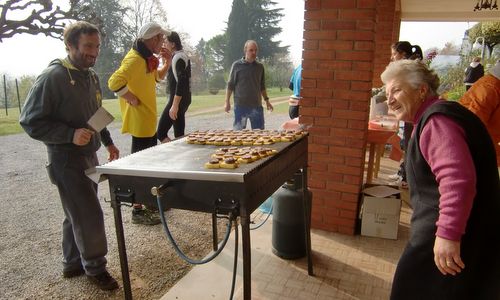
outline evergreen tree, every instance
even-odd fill
[[[206,65],[205,65],[207,73],[211,76],[216,73],[224,71],[225,67],[224,62],[225,62],[227,39],[225,34],[219,34],[208,41],[206,45]]]
[[[249,19],[247,7],[244,0],[233,0],[232,7],[227,24],[227,28],[225,33],[227,40],[224,56],[224,67],[229,69],[234,61],[242,57],[244,42],[249,39]]]
[[[272,41],[282,30],[279,25],[282,15],[282,8],[271,8],[278,3],[268,0],[233,0],[232,9],[228,19],[226,33],[227,43],[224,55],[224,64],[225,68],[229,68],[234,61],[242,57],[243,53],[243,48],[245,41],[251,39],[257,41],[259,48],[258,57],[261,59],[270,59],[279,54],[286,55],[288,51],[288,47],[279,47],[280,41]]]
[[[286,54],[288,51],[288,47],[279,47],[280,41],[273,41],[273,38],[283,31],[279,25],[282,15],[282,8],[271,8],[277,4],[277,3],[270,0],[246,0],[249,26],[248,29],[249,34],[248,35],[249,39],[257,41],[259,48],[258,56],[262,59],[270,59],[277,54]]]

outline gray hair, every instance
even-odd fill
[[[440,83],[439,77],[437,75],[434,70],[430,69],[423,63],[419,60],[398,60],[390,63],[381,75],[381,81],[385,84],[394,79],[397,78],[404,80],[411,86],[416,89],[425,84],[429,88],[428,95],[436,96]]]
[[[250,44],[254,44],[256,47],[258,51],[259,49],[257,42],[254,40],[247,40],[244,45],[244,50],[245,52],[247,48]]]

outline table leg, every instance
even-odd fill
[[[376,146],[376,150],[374,166],[374,175],[373,173],[374,178],[378,178],[378,174],[380,169],[381,156],[382,157],[384,152],[385,146],[384,144],[379,144],[377,145]]]
[[[213,238],[212,236],[213,242],[213,251],[217,251],[218,247],[218,234],[217,221],[217,217],[216,213],[212,213],[212,230]]]
[[[251,300],[251,262],[250,239],[250,222],[249,217],[240,217],[241,222],[242,234],[242,241],[243,263],[243,290],[244,300]]]
[[[302,194],[304,209],[304,217],[305,231],[306,253],[308,264],[308,275],[313,276],[313,268],[311,252],[311,237],[310,232],[311,210],[311,199],[309,199],[309,195],[307,187],[307,167],[304,167],[302,171],[302,184],[303,196]]]
[[[367,174],[366,183],[371,183],[373,178],[373,173],[374,159],[375,149],[375,145],[374,143],[370,143],[369,152],[369,157],[367,170]]]
[[[130,281],[127,257],[125,243],[124,234],[121,211],[120,201],[111,199],[111,203],[114,213],[115,227],[116,231],[118,248],[119,254],[122,277],[124,292],[126,300],[131,300],[132,298],[131,286]]]

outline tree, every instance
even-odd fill
[[[227,28],[225,33],[227,41],[224,54],[224,67],[229,68],[235,60],[242,57],[242,51],[245,41],[249,39],[249,21],[247,7],[244,0],[233,0],[232,7],[227,24]]]
[[[254,40],[258,43],[259,49],[258,55],[260,59],[268,59],[273,58],[276,53],[286,54],[288,51],[288,46],[284,47],[279,47],[280,41],[273,41],[274,37],[282,31],[278,25],[283,15],[280,8],[275,9],[271,7],[277,4],[270,0],[233,0],[233,6],[227,24],[226,35],[227,41],[224,58],[224,67],[229,68],[233,62],[242,56],[243,47],[246,40],[250,39]]]
[[[439,53],[441,55],[458,55],[460,51],[458,47],[454,44],[450,42],[447,42],[443,48]]]
[[[500,20],[495,22],[480,22],[475,25],[470,29],[468,33],[471,44],[475,42],[476,38],[480,37],[484,37],[485,41],[485,45],[488,51],[488,53],[492,53],[492,49],[498,44],[500,43]]]
[[[162,4],[159,0],[126,0],[125,3],[129,9],[125,15],[126,23],[128,23],[131,27],[134,38],[135,35],[143,25],[149,22],[155,21],[161,24],[167,24],[167,15],[165,10]]]
[[[206,58],[206,62],[205,67],[208,75],[210,76],[218,72],[223,72],[225,68],[224,62],[227,39],[225,34],[219,34],[208,41],[205,48]]]
[[[274,57],[278,53],[284,54],[288,52],[288,46],[284,47],[279,47],[280,41],[273,41],[273,38],[283,30],[279,27],[279,23],[283,15],[281,12],[283,8],[270,8],[278,4],[270,0],[246,0],[249,18],[248,20],[249,24],[249,38],[257,41],[259,48],[259,52],[258,54],[261,59],[269,59]]]
[[[281,92],[283,89],[283,87],[288,87],[289,83],[293,70],[293,66],[291,61],[288,55],[283,55],[278,53],[271,59],[267,59],[262,62],[265,64],[266,78],[266,86],[272,86],[279,87]]]
[[[207,56],[206,51],[206,41],[202,38],[195,47],[195,48],[190,58],[191,60],[191,69],[192,67],[191,76],[191,87],[193,92],[196,93],[205,90],[208,86],[208,73],[206,69],[206,60]]]
[[[94,69],[99,76],[100,83],[104,98],[115,98],[114,94],[107,87],[108,80],[112,73],[119,67],[121,60],[130,46],[133,39],[131,27],[123,21],[123,17],[129,9],[122,6],[118,0],[82,0],[77,4],[76,9],[80,11],[85,11],[86,13],[79,16],[82,19],[94,24],[99,27],[101,34],[101,44],[100,53]]]
[[[78,0],[69,0],[69,9],[63,10],[58,6],[54,7],[53,1],[47,0],[31,1],[33,0],[9,0],[0,5],[1,10],[0,15],[0,42],[6,38],[10,38],[15,35],[25,33],[35,35],[40,33],[50,37],[61,39],[64,28],[68,21],[78,19],[78,15],[83,12],[76,10]],[[8,17],[12,15],[20,17],[9,19]]]
[[[209,84],[209,89],[212,94],[217,94],[219,90],[223,89],[226,87],[226,83],[224,79],[224,76],[222,72],[218,72],[214,74],[209,78],[208,86]]]
[[[23,75],[19,79],[6,75],[6,84],[5,86],[7,94],[7,107],[17,107],[19,103],[18,102],[18,95],[21,107],[31,87],[36,80],[36,76],[30,75]],[[5,104],[4,85],[3,87],[4,81],[2,76],[0,87],[1,95],[0,100],[1,99],[0,103],[4,106]],[[16,79],[17,81],[17,88],[16,85]]]

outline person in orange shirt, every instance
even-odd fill
[[[460,103],[478,116],[485,125],[494,143],[497,157],[497,164],[500,168],[500,59],[490,71],[490,73],[484,76],[475,83],[462,97],[459,101]]]

